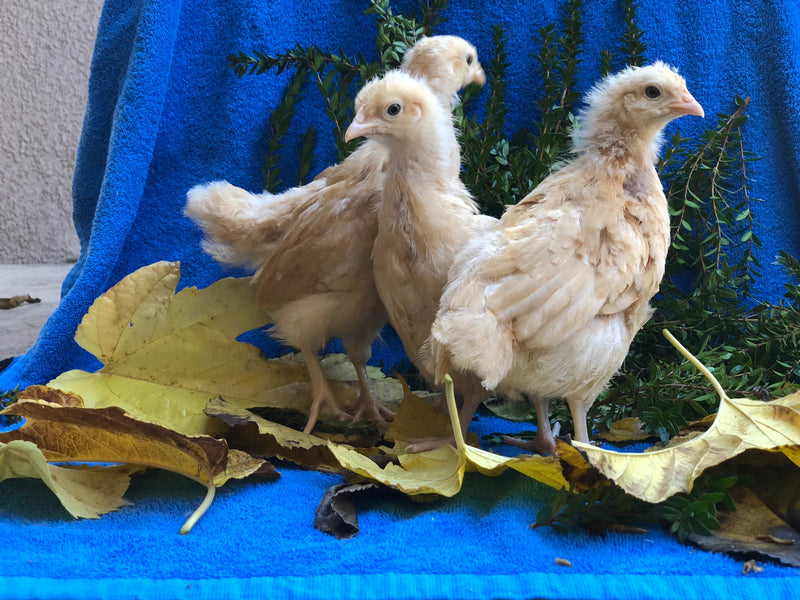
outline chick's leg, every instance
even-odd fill
[[[537,417],[537,435],[533,440],[525,441],[508,436],[502,436],[503,441],[507,444],[513,446],[529,451],[536,452],[543,455],[552,455],[555,449],[555,438],[549,422],[549,399],[536,397],[533,401],[535,405]]]
[[[314,428],[318,420],[321,408],[325,404],[340,418],[347,418],[347,415],[339,409],[335,402],[333,394],[323,373],[322,368],[317,355],[314,351],[300,349],[305,358],[311,379],[312,393],[312,401],[307,422],[303,432],[309,435]]]
[[[594,398],[587,398],[581,397],[579,398],[568,398],[567,401],[573,419],[574,435],[575,439],[580,442],[586,443],[590,442],[587,426],[587,417],[588,409],[592,406]]]
[[[375,398],[369,383],[366,367],[371,345],[355,339],[343,339],[343,343],[356,371],[360,390],[357,408],[353,418],[356,421],[363,419],[368,419],[374,422],[380,430],[385,430],[388,425],[387,421],[393,420],[395,414],[383,406]]]

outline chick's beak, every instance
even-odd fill
[[[368,119],[363,108],[358,111],[353,120],[347,129],[344,136],[345,142],[348,142],[359,137],[367,136],[376,132],[377,127],[376,123]]]
[[[475,64],[475,70],[472,76],[472,82],[482,86],[486,83],[486,75],[484,70],[480,64]]]
[[[676,102],[670,106],[670,111],[679,115],[692,115],[701,117],[704,117],[704,111],[701,105],[696,101],[692,95],[687,92],[682,96],[681,100]]]

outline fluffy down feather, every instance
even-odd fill
[[[648,302],[657,291],[664,271],[669,241],[669,219],[666,200],[654,165],[663,127],[674,118],[688,114],[704,116],[679,74],[661,62],[643,68],[629,68],[604,80],[588,94],[574,143],[575,158],[545,179],[523,200],[507,210],[494,230],[472,241],[455,261],[432,331],[430,345],[439,378],[449,370],[476,374],[487,389],[494,389],[511,396],[525,396],[536,405],[540,429],[532,447],[551,452],[554,443],[549,425],[547,405],[550,398],[566,398],[572,414],[576,439],[587,443],[586,412],[620,366],[634,336],[652,313]]]
[[[305,431],[312,431],[323,404],[338,412],[316,356],[332,336],[340,338],[358,373],[361,391],[357,418],[368,417],[383,426],[392,414],[375,405],[370,394],[365,369],[372,342],[387,319],[372,276],[371,252],[378,228],[377,215],[381,200],[387,152],[379,144],[366,142],[340,164],[325,169],[312,183],[277,194],[252,194],[221,180],[189,190],[185,213],[199,224],[206,236],[202,246],[214,259],[227,264],[249,265],[257,270],[253,280],[259,299],[274,320],[273,335],[299,349],[305,357],[312,380],[313,403]],[[439,95],[438,102],[447,108],[458,89],[471,82],[484,83],[485,77],[473,46],[454,36],[436,36],[420,40],[405,56],[404,68],[421,73],[429,73]],[[455,138],[445,152],[449,172],[456,177],[461,165]]]

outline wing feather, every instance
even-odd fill
[[[623,311],[642,296],[634,274],[643,254],[641,240],[629,223],[608,207],[608,199],[604,198],[604,210],[593,208],[598,205],[585,189],[565,189],[561,186],[555,191],[561,193],[559,200],[554,201],[538,189],[536,202],[523,202],[509,209],[501,222],[499,230],[506,242],[498,253],[484,262],[481,275],[488,282],[485,294],[487,308],[501,321],[511,322],[515,339],[532,349],[551,347],[559,344],[599,315],[608,315]],[[504,220],[513,224],[504,228]]]

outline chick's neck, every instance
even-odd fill
[[[425,135],[414,141],[406,140],[388,139],[384,141],[389,151],[390,158],[387,163],[385,178],[385,188],[389,194],[392,187],[404,187],[402,183],[410,179],[433,190],[444,191],[449,175],[449,167],[452,159],[450,151],[458,143],[452,130],[448,135],[444,132],[436,132],[440,135]]]

